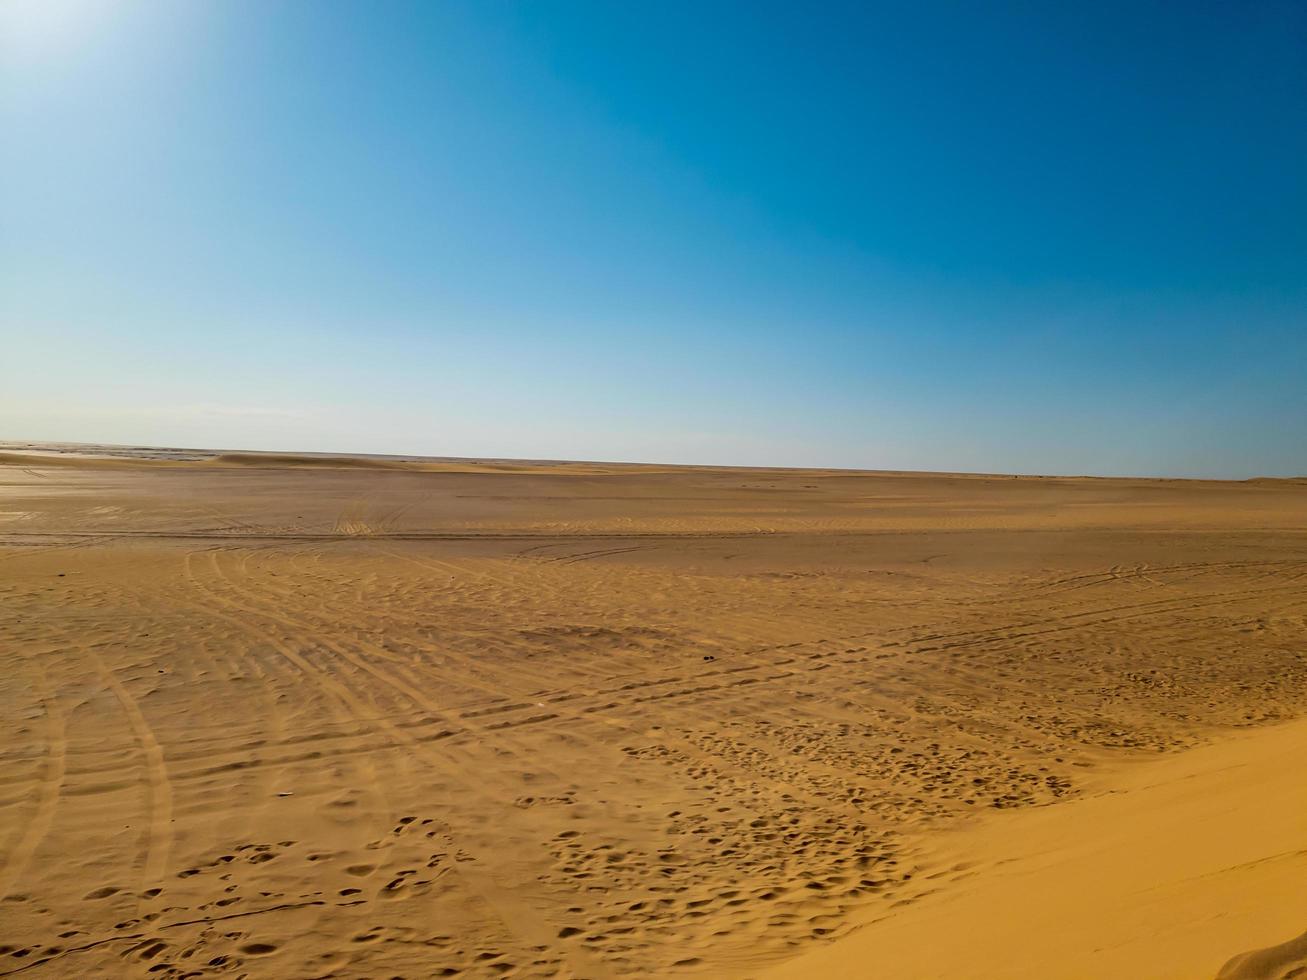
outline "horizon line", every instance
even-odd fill
[[[105,458],[141,463],[176,462],[214,462],[224,456],[277,457],[301,458],[319,461],[340,460],[383,460],[401,463],[485,463],[543,465],[586,465],[713,470],[728,470],[920,477],[955,477],[981,479],[1078,480],[1249,484],[1265,482],[1288,483],[1307,481],[1307,474],[1288,476],[1257,475],[1246,477],[1176,476],[1121,474],[1012,472],[959,470],[925,470],[836,466],[792,466],[768,464],[690,463],[655,460],[574,459],[546,457],[465,456],[286,449],[259,449],[173,446],[138,443],[102,443],[59,440],[0,440],[0,453],[30,453]],[[206,458],[170,459],[166,457],[105,452],[65,452],[70,449],[199,454]]]

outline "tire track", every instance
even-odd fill
[[[67,766],[68,743],[65,717],[42,669],[39,665],[35,669],[36,681],[46,719],[46,764],[38,792],[36,811],[23,828],[19,839],[10,851],[0,874],[0,901],[8,896],[22,876],[31,859],[51,828],[62,792]]]
[[[314,743],[315,747],[295,756],[263,760],[270,765],[289,765],[321,757],[333,758],[358,757],[354,770],[381,811],[390,813],[389,799],[383,787],[386,781],[377,765],[366,757],[392,746],[385,735],[377,731],[378,717],[373,713],[359,711],[353,706],[359,704],[343,686],[330,683],[306,660],[237,616],[225,614],[210,603],[201,602],[195,606],[206,615],[220,619],[233,627],[238,635],[246,635],[271,647],[277,657],[292,665],[294,676],[300,676],[319,689],[332,716],[328,723],[338,731],[286,737],[279,743],[273,742],[269,747]],[[184,576],[194,592],[218,602],[215,592],[200,580],[192,566],[198,552],[188,552],[184,560]],[[323,741],[339,742],[334,752],[322,753],[315,745]],[[352,744],[354,739],[382,738],[381,745]],[[217,554],[208,553],[209,560],[217,568]]]
[[[147,790],[147,828],[140,891],[145,891],[164,878],[168,865],[172,843],[172,789],[162,748],[135,698],[97,652],[83,645],[82,650],[94,663],[103,681],[119,702],[140,747],[145,764],[145,775]]]
[[[480,902],[502,925],[508,934],[524,942],[527,947],[547,945],[553,942],[559,929],[558,924],[546,922],[511,890],[502,886],[490,872],[476,872],[464,866],[455,869],[454,874],[474,899]],[[482,795],[475,783],[443,758],[431,756],[423,742],[383,717],[376,722],[389,735],[394,747],[406,747],[423,763],[459,784],[463,791],[473,796]],[[318,685],[332,692],[357,715],[368,712],[367,706],[346,687],[333,679],[285,643],[269,634],[267,640]],[[192,573],[192,579],[216,603],[245,614],[256,616],[285,627],[296,628],[292,622],[262,610],[241,605],[200,582]],[[573,961],[573,968],[578,975],[603,975],[592,955],[571,946],[558,948],[560,954]],[[460,840],[459,845],[485,867],[491,867],[487,857],[466,841]],[[216,577],[231,584],[223,574],[216,555],[210,555]],[[440,820],[441,827],[451,840],[458,839],[448,821]],[[236,616],[215,610],[213,614],[227,620],[235,620]],[[368,672],[357,660],[345,657],[354,666]]]
[[[646,727],[611,715],[612,709],[638,710],[646,704],[676,700],[782,680],[826,669],[829,664],[820,663],[815,667],[803,665],[796,669],[786,669],[767,677],[734,679],[728,683],[695,685],[683,677],[670,677],[656,683],[679,683],[692,685],[675,691],[630,696],[582,707],[560,702],[578,697],[595,702],[609,698],[616,692],[593,689],[574,692],[567,698],[549,699],[547,713],[517,720],[491,723],[480,730],[484,736],[495,732],[500,739],[504,730],[554,721],[568,715],[575,722],[594,721],[640,739],[647,737]],[[757,780],[755,775],[669,731],[664,731],[660,738],[705,766],[749,780]],[[411,686],[398,684],[383,671],[351,655],[324,638],[322,642],[355,666],[395,689],[421,707],[425,706],[434,714],[444,714],[443,710],[428,701],[421,692]],[[780,799],[785,793],[825,807],[831,803],[792,782],[770,780],[768,790]],[[540,707],[530,695],[505,680],[498,695],[528,699],[527,703],[491,708],[494,713],[523,710]],[[321,631],[325,624],[297,623],[282,613],[274,614],[246,607],[245,611],[271,619],[290,629]],[[711,705],[701,705],[692,700],[681,707],[683,714],[706,726],[713,718]],[[777,665],[761,665],[715,671],[712,676],[724,676]],[[464,712],[456,718],[445,716],[452,726],[485,712]],[[835,650],[804,659],[826,660],[839,656]],[[258,601],[224,577],[227,584],[250,601]],[[851,816],[861,816],[855,807],[838,804]],[[616,691],[625,692],[647,685],[620,686]],[[478,790],[463,779],[466,791],[475,794]],[[455,778],[462,780],[461,770],[453,770]]]

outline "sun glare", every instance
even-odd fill
[[[112,7],[110,0],[0,0],[0,47],[8,57],[42,58],[65,52],[86,38]]]

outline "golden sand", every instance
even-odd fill
[[[471,461],[418,461],[141,451],[105,458],[24,450],[0,454],[0,976],[501,977],[703,976],[1288,978],[1307,968],[1307,769],[1307,530],[1307,483],[1068,479]]]

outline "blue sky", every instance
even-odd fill
[[[245,448],[1022,472],[1239,476],[1307,474],[1307,8],[1300,3],[868,4],[367,3],[243,0],[156,2],[0,0],[0,351],[0,437]]]

